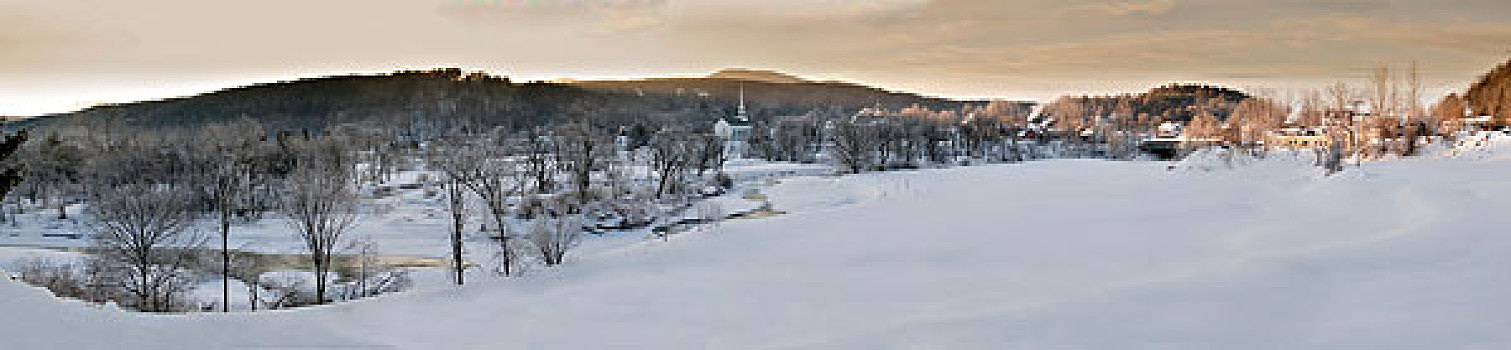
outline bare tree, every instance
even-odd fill
[[[831,157],[849,173],[858,173],[868,170],[874,166],[874,153],[877,147],[875,132],[870,127],[853,122],[836,122],[834,126],[834,144],[831,150]]]
[[[1332,129],[1337,130],[1342,134],[1341,138],[1348,146],[1347,150],[1358,166],[1361,159],[1360,150],[1359,123],[1355,120],[1354,111],[1351,107],[1351,102],[1355,95],[1354,90],[1343,82],[1337,82],[1327,88],[1327,93],[1333,105],[1331,116],[1334,121]]]
[[[1421,95],[1422,85],[1420,73],[1417,61],[1412,61],[1409,68],[1408,77],[1407,113],[1411,117],[1417,117],[1424,116],[1426,111],[1422,106]]]
[[[451,231],[451,238],[452,260],[454,272],[454,280],[459,285],[464,284],[465,264],[464,260],[463,237],[466,212],[465,199],[467,188],[464,182],[469,173],[468,169],[473,169],[476,165],[471,163],[475,158],[461,152],[466,152],[467,148],[451,139],[446,142],[439,142],[426,155],[430,165],[441,171],[444,178],[440,181],[447,197],[447,207],[452,220]]]
[[[1441,123],[1433,114],[1427,112],[1422,104],[1421,97],[1422,83],[1417,62],[1413,61],[1410,66],[1407,79],[1408,88],[1406,112],[1407,130],[1408,135],[1405,155],[1415,155],[1419,148],[1419,138],[1435,134]]]
[[[443,185],[446,191],[447,199],[447,207],[452,219],[451,242],[453,266],[455,277],[455,282],[459,285],[464,284],[465,267],[463,237],[466,211],[465,200],[465,186],[459,179],[448,176]]]
[[[131,305],[143,311],[158,312],[173,310],[178,296],[187,290],[187,269],[195,259],[193,252],[203,241],[190,229],[194,219],[188,203],[190,198],[186,191],[170,185],[140,184],[126,184],[100,190],[87,209],[93,219],[90,227],[94,234],[94,244],[103,258],[114,264],[125,289],[133,299]]]
[[[592,197],[591,193],[592,177],[594,172],[606,166],[607,160],[610,156],[610,142],[602,133],[586,124],[574,123],[560,126],[557,132],[561,139],[558,163],[563,170],[570,175],[578,206],[586,205]]]
[[[1366,124],[1371,130],[1362,134],[1366,136],[1373,135],[1366,143],[1377,144],[1371,140],[1378,140],[1380,145],[1384,146],[1385,123],[1393,116],[1394,106],[1394,81],[1389,67],[1381,65],[1372,69],[1370,77],[1370,114]],[[1375,155],[1379,151],[1371,147],[1370,154]]]
[[[267,271],[269,264],[267,261],[269,258],[261,255],[253,254],[237,254],[233,256],[232,274],[235,278],[242,281],[247,293],[247,300],[250,311],[257,311],[262,302],[260,293],[263,288],[263,284],[260,276]]]
[[[557,153],[559,144],[557,138],[541,129],[536,129],[524,134],[520,139],[519,145],[523,155],[524,170],[531,180],[533,193],[554,193],[556,176],[559,170],[558,164],[553,159]]]
[[[282,210],[285,217],[296,232],[297,236],[304,244],[311,260],[316,277],[316,303],[325,303],[328,274],[332,269],[333,253],[340,247],[347,232],[356,225],[357,211],[357,198],[353,190],[352,174],[348,169],[336,167],[320,158],[304,159],[285,181],[286,192]]]
[[[200,139],[208,143],[196,153],[207,177],[205,193],[212,203],[219,220],[221,244],[222,292],[222,312],[228,312],[230,300],[231,258],[229,246],[229,236],[233,216],[242,209],[243,198],[249,190],[252,169],[248,150],[254,148],[261,133],[261,127],[251,121],[233,124],[221,125],[212,125],[201,131]]]
[[[1308,90],[1302,93],[1299,119],[1295,120],[1296,124],[1312,127],[1323,126],[1326,114],[1326,110],[1321,93],[1316,90]]]
[[[561,217],[542,217],[535,220],[530,227],[530,231],[527,237],[539,253],[545,265],[556,265],[561,264],[567,251],[575,247],[580,243],[582,232],[582,220],[575,216],[569,215]]]
[[[510,198],[520,194],[535,173],[523,170],[519,162],[510,157],[509,148],[496,138],[500,135],[495,133],[485,137],[478,137],[472,140],[456,140],[443,151],[449,154],[438,164],[451,180],[461,184],[482,199],[487,208],[498,233],[497,239],[500,243],[500,259],[504,275],[511,275],[516,261],[510,242],[513,237],[508,228],[508,221],[511,211]]]
[[[681,191],[683,179],[690,163],[694,162],[687,139],[681,135],[670,132],[663,132],[657,134],[650,144],[652,168],[657,176],[657,184],[656,197],[661,198],[667,194]]]
[[[696,175],[700,177],[704,176],[705,172],[712,170],[716,173],[722,172],[723,163],[725,162],[725,147],[723,138],[712,135],[695,135],[691,137],[689,150],[692,154],[692,160],[696,169]]]

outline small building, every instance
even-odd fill
[[[1461,127],[1460,131],[1471,132],[1493,130],[1495,126],[1493,118],[1487,115],[1484,115],[1475,117],[1463,118],[1460,120]]]
[[[1181,136],[1183,127],[1180,123],[1172,122],[1164,122],[1158,126],[1155,134],[1155,138],[1177,138]]]
[[[1269,147],[1297,149],[1317,149],[1330,147],[1331,142],[1325,130],[1321,128],[1311,127],[1294,127],[1292,128],[1285,128],[1272,131],[1266,136],[1265,145]]]

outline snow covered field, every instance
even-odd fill
[[[0,280],[0,349],[102,348],[117,349],[196,348],[623,349],[1126,349],[1130,348],[1227,349],[1412,349],[1511,348],[1511,314],[1502,309],[1511,303],[1511,244],[1503,218],[1511,207],[1511,163],[1468,159],[1412,159],[1369,163],[1334,177],[1322,177],[1317,169],[1282,161],[1262,162],[1230,170],[1167,169],[1168,162],[1055,161],[835,177],[795,177],[763,190],[775,207],[789,214],[760,219],[732,220],[706,231],[659,240],[626,240],[577,253],[562,267],[533,270],[517,278],[477,277],[464,288],[423,281],[413,291],[335,305],[261,313],[145,315],[56,300],[42,290]]]

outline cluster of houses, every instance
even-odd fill
[[[1058,130],[1054,119],[1042,117],[1042,109],[1036,108],[1028,123],[1013,128],[1017,139],[1029,144],[1046,140],[1072,140],[1086,142],[1106,142],[1107,137],[1101,133],[1120,132],[1131,136],[1129,142],[1136,143],[1136,149],[1155,158],[1175,159],[1194,149],[1232,144],[1231,140],[1209,137],[1199,137],[1187,132],[1186,122],[1164,122],[1151,131],[1137,132],[1101,130],[1089,127],[1078,130]],[[1340,142],[1337,135],[1331,134],[1326,126],[1291,125],[1263,132],[1262,139],[1249,141],[1245,144],[1272,149],[1313,150],[1331,148],[1334,142]],[[752,130],[752,124],[747,112],[742,90],[739,106],[735,115],[720,116],[713,126],[713,134],[725,140],[725,155],[731,158],[743,158],[749,155],[749,140]],[[1480,116],[1444,121],[1438,130],[1439,135],[1473,133],[1497,128],[1492,117]],[[890,111],[878,108],[867,108],[858,112],[850,121],[877,120],[907,115],[904,111]],[[1387,136],[1374,137],[1364,136],[1364,143],[1382,143],[1394,140]],[[1371,118],[1368,113],[1351,113],[1356,123],[1364,123]],[[972,118],[965,114],[951,114],[963,123],[970,123]],[[1360,134],[1374,134],[1361,129]],[[822,149],[812,151],[822,154]]]

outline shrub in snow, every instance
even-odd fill
[[[56,261],[39,257],[20,259],[14,263],[15,273],[15,279],[38,287],[47,289],[57,296],[99,302],[104,298],[92,297],[105,295],[97,291],[98,284],[93,281],[86,267],[65,261]]]
[[[712,200],[705,200],[695,205],[694,209],[697,219],[706,223],[714,223],[723,218],[725,214],[725,211],[723,207],[719,202]]]
[[[582,234],[582,220],[574,215],[565,217],[536,219],[530,225],[527,238],[535,248],[543,262],[547,265],[556,265],[562,262],[567,251],[577,246],[580,242]]]
[[[267,291],[253,294],[257,299],[256,304],[260,304],[267,309],[279,309],[309,305],[319,304],[314,287],[318,280],[313,272],[302,271],[274,271],[261,274],[255,278],[255,284]],[[327,274],[327,279],[334,279],[334,273]]]

